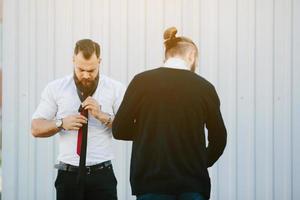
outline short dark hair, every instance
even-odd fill
[[[74,53],[76,55],[80,52],[82,52],[85,59],[88,59],[95,53],[98,59],[100,56],[100,45],[92,40],[88,39],[83,39],[78,41],[77,41],[75,46]]]

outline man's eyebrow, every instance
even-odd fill
[[[96,68],[88,70],[83,69],[81,66],[78,66],[78,68],[82,71],[92,72],[92,71],[96,70]]]

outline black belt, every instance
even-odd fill
[[[90,174],[96,171],[101,170],[108,167],[112,166],[112,165],[111,161],[107,161],[94,165],[90,166],[86,166],[86,174]],[[60,163],[55,165],[55,168],[59,170],[71,172],[78,172],[79,168],[78,166],[75,166],[61,162]]]

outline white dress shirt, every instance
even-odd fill
[[[78,109],[81,103],[77,93],[76,86],[72,74],[63,78],[55,80],[49,83],[44,90],[41,97],[41,101],[31,119],[36,119],[41,118],[49,120],[56,119],[61,119],[70,115],[78,113]],[[112,134],[111,129],[106,126],[94,117],[90,115],[88,117],[88,134],[87,149],[86,166],[94,165],[114,158],[112,146]],[[92,97],[97,100],[101,107],[102,111],[113,116],[116,114],[124,95],[125,89],[124,85],[104,75],[100,74],[98,86]],[[76,152],[78,131],[73,131],[61,130],[59,133],[59,150],[58,161],[64,162],[72,165],[79,166],[79,157]]]

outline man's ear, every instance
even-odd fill
[[[191,62],[191,64],[195,62],[195,52],[194,51],[190,51],[187,56],[189,56],[187,58],[189,62],[190,64]]]
[[[98,63],[100,64],[102,60],[101,58],[98,58]]]
[[[73,63],[75,63],[75,56],[74,54],[72,59]]]

